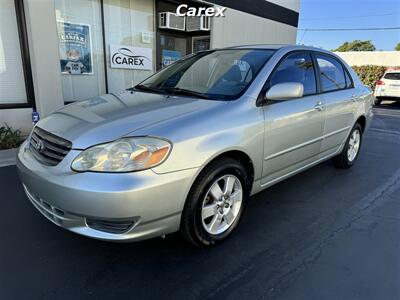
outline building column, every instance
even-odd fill
[[[43,117],[60,108],[64,105],[62,90],[61,74],[59,61],[58,44],[58,39],[56,23],[54,0],[24,0],[29,44],[35,95],[37,109],[41,117]]]

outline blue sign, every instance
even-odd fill
[[[175,62],[181,58],[182,57],[182,53],[178,51],[168,50],[162,50],[162,63],[163,67],[167,66]]]
[[[90,25],[71,23],[70,22],[57,22],[59,42],[60,65],[62,74],[78,75],[87,74],[93,74],[92,60],[91,37]]]

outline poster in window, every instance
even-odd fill
[[[77,75],[88,75],[93,74],[93,70],[92,61],[93,61],[91,35],[91,30],[90,25],[58,21],[57,24],[59,43],[60,66],[62,74]]]
[[[208,37],[193,37],[193,53],[197,53],[201,51],[209,50],[210,48],[210,37],[206,36]]]
[[[182,53],[179,51],[167,50],[163,49],[162,52],[162,66],[165,67],[171,64],[172,64],[182,58]]]

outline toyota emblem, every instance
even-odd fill
[[[45,147],[43,142],[40,140],[38,140],[34,145],[34,147],[37,151],[41,153],[42,152],[43,152]]]

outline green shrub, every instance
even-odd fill
[[[16,148],[20,145],[22,141],[21,132],[20,130],[14,130],[9,126],[6,123],[5,126],[1,126],[0,129],[0,150],[3,149],[7,149]]]
[[[383,66],[368,65],[364,65],[362,66],[352,66],[353,69],[357,74],[363,83],[368,86],[373,90],[374,90],[376,83],[379,79],[381,79],[384,74],[387,67]]]

